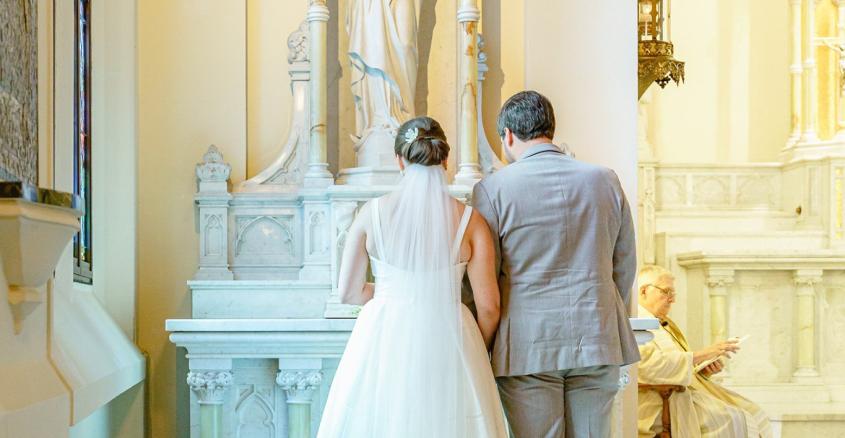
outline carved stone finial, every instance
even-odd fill
[[[227,371],[211,371],[207,372],[189,372],[187,378],[187,383],[196,394],[200,404],[222,404],[225,391],[233,382],[233,377],[231,372]]]
[[[299,62],[309,62],[310,46],[308,21],[303,21],[297,29],[288,37],[287,44],[289,49],[288,62],[291,64]]]
[[[310,403],[313,391],[321,385],[323,376],[321,371],[317,370],[311,371],[279,371],[277,375],[276,382],[286,393],[287,397],[287,403]]]
[[[210,145],[208,150],[203,156],[203,162],[196,165],[196,175],[201,182],[224,182],[228,180],[230,174],[231,168],[229,164],[224,162],[222,154],[215,145]]]

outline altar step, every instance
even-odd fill
[[[845,401],[838,401],[836,395],[841,393],[836,386],[819,382],[817,383],[792,383],[757,385],[726,385],[732,390],[760,404],[769,417],[772,425],[774,438],[803,438],[808,437],[845,438]]]
[[[761,405],[768,414],[771,422],[773,433],[773,438],[806,438],[810,437],[839,438],[845,438],[845,403],[829,402],[825,403],[769,403]]]

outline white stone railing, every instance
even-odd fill
[[[822,232],[824,242],[815,248],[845,248],[845,158],[830,159],[786,163],[710,164],[672,164],[644,161],[639,166],[638,216],[641,259],[646,263],[655,263],[658,259],[659,246],[658,237],[666,233],[695,233],[700,235],[719,233],[727,235],[743,232],[750,236],[780,231]]]
[[[646,167],[653,170],[653,175],[647,175],[644,182],[654,191],[654,205],[657,210],[704,209],[744,210],[753,209],[770,209],[777,210],[781,208],[782,166],[776,163],[763,163],[759,164],[729,165],[702,165],[660,164]]]

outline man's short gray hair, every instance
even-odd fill
[[[640,269],[638,276],[638,290],[644,286],[649,284],[653,284],[657,282],[662,278],[666,277],[674,279],[675,277],[671,271],[659,265],[646,265]]]

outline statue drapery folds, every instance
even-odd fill
[[[356,111],[356,133],[353,137],[359,167],[379,167],[392,165],[394,136],[400,124],[414,116],[414,104],[418,62],[417,31],[420,0],[351,0],[346,23],[349,39],[348,55],[353,68],[351,85]]]

